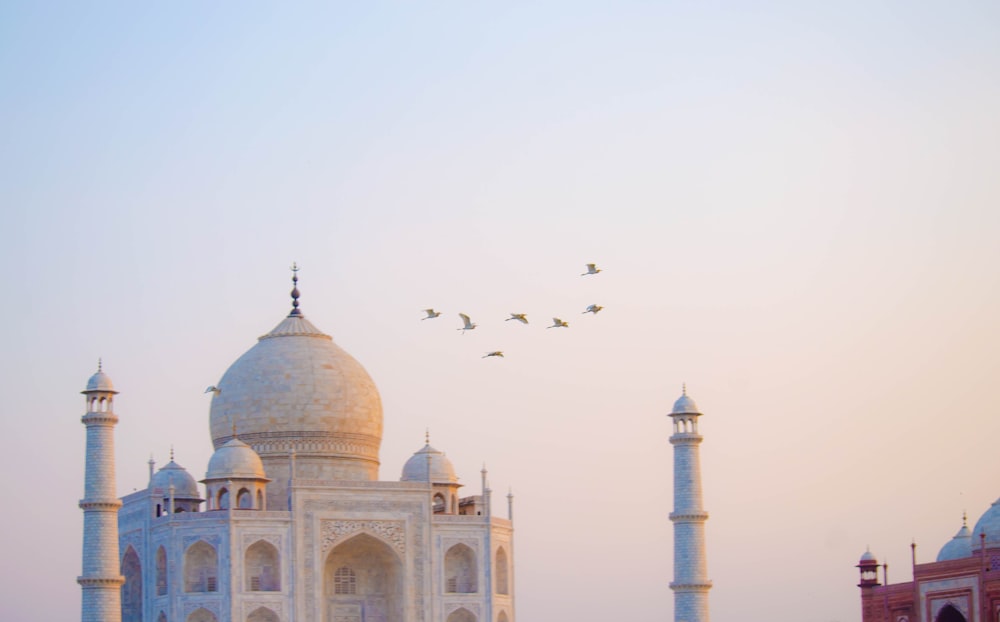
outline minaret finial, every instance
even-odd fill
[[[683,383],[682,384],[682,395],[686,396],[686,382],[685,382]]]
[[[237,427],[235,419],[235,417],[232,422],[232,438],[235,439],[237,438]]]
[[[293,280],[293,290],[291,291],[292,303],[292,310],[289,315],[289,317],[297,316],[301,316],[302,314],[298,307],[299,307],[299,301],[300,293],[297,287],[298,278],[297,273],[300,269],[294,261],[291,269],[293,273],[292,282]]]
[[[102,358],[99,357],[98,364],[98,372],[101,372],[102,370]]]
[[[962,517],[963,523],[963,527],[967,527],[967,514],[965,510],[963,510]]]
[[[426,428],[425,431],[425,444],[428,445],[429,445],[429,428]]]
[[[171,462],[174,461],[174,447],[171,443],[170,450],[170,460]]]

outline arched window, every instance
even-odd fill
[[[471,612],[463,607],[456,610],[447,617],[447,622],[476,622],[477,620],[476,616]]]
[[[227,488],[223,488],[219,490],[217,497],[217,509],[229,509],[229,494]]]
[[[508,558],[504,547],[498,547],[495,558],[495,581],[496,593],[503,595],[509,594],[509,581],[508,574],[509,570]]]
[[[464,544],[458,544],[453,546],[446,552],[444,564],[446,593],[473,593],[477,591],[477,567],[475,554],[470,547]]]
[[[497,618],[497,622],[509,622],[509,619],[505,611],[500,611],[500,612]]]
[[[186,622],[217,622],[216,616],[211,612],[204,608],[199,608],[193,612],[187,617]]]
[[[252,504],[253,498],[249,490],[243,488],[239,490],[237,497],[237,503],[236,507],[239,509],[252,509]]]
[[[263,607],[259,607],[250,614],[247,619],[247,622],[280,622],[276,613],[270,609]]]
[[[121,566],[121,573],[124,577],[125,581],[121,588],[121,622],[142,622],[142,577],[140,560],[134,549],[129,545],[123,558]]]
[[[216,550],[210,545],[203,541],[199,541],[189,547],[185,553],[184,569],[185,587],[185,592],[217,592],[218,563]]]
[[[246,590],[251,591],[280,591],[280,560],[277,548],[268,542],[261,540],[250,546],[245,553],[245,574],[247,578]]]
[[[446,501],[444,495],[441,493],[435,493],[433,497],[433,513],[446,513],[447,511]]]
[[[167,594],[168,588],[167,557],[164,547],[160,546],[156,552],[155,570],[156,594],[161,596]]]
[[[345,566],[337,569],[334,574],[334,594],[344,595],[345,594],[357,594],[357,580],[355,572],[350,568]]]
[[[947,604],[941,609],[936,618],[935,622],[966,622],[966,618],[951,604]]]

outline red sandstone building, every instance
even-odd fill
[[[914,553],[913,580],[909,582],[883,585],[880,581],[885,582],[886,566],[880,565],[870,552],[866,552],[859,561],[862,614],[862,622],[1000,622],[1000,504],[999,499],[984,514],[971,532],[963,519],[963,525],[955,537],[943,546],[935,562],[916,564]]]

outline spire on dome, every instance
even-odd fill
[[[298,278],[297,273],[300,269],[294,261],[291,269],[293,273],[292,282],[293,280],[293,290],[291,291],[292,303],[292,310],[289,315],[289,317],[294,317],[301,316],[302,314],[298,307],[299,307],[299,301],[300,293],[297,287]]]

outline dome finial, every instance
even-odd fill
[[[684,396],[688,395],[686,393],[686,382],[685,382],[683,383],[682,384],[682,395]]]
[[[99,357],[98,364],[98,372],[102,372],[102,359],[103,358]]]
[[[963,527],[967,527],[967,514],[965,510],[963,510],[962,517],[963,523]]]
[[[300,293],[297,287],[298,278],[297,273],[300,269],[294,261],[291,270],[293,273],[292,282],[293,280],[293,290],[291,291],[292,303],[292,310],[289,315],[289,317],[297,316],[301,316],[302,314],[298,307],[299,307],[299,301]]]
[[[237,426],[235,418],[235,416],[232,421],[232,438],[235,439],[237,438]]]
[[[425,444],[428,445],[429,445],[429,428],[426,428],[425,431]]]
[[[171,443],[170,450],[170,461],[173,462],[174,460],[174,447]]]

